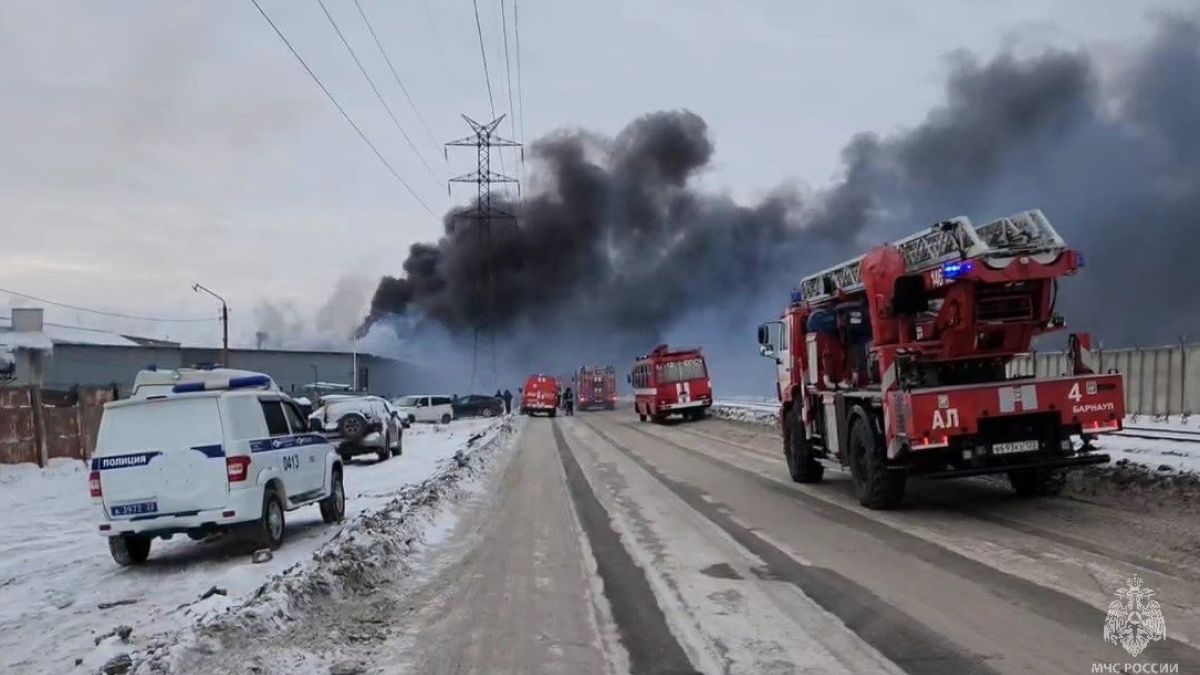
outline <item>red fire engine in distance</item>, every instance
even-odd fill
[[[1071,371],[1046,377],[1023,376],[1012,362],[1030,352],[1034,338],[1064,328],[1066,322],[1055,311],[1058,281],[1082,268],[1082,256],[1069,248],[1040,211],[1031,210],[974,228],[967,218],[954,218],[803,279],[782,319],[759,326],[760,352],[776,361],[784,452],[793,481],[819,482],[826,460],[849,467],[860,503],[870,508],[888,508],[901,502],[909,473],[937,479],[1004,472],[1019,495],[1048,495],[1060,492],[1068,468],[1108,461],[1108,456],[1091,452],[1090,443],[1076,449],[1072,439],[1121,429],[1124,412],[1123,379],[1116,373],[1096,373],[1090,363],[1090,339],[1086,334],[1070,335]]]
[[[535,413],[544,413],[550,417],[556,417],[559,402],[560,386],[556,377],[541,374],[535,374],[528,377],[521,391],[522,396],[520,410],[522,414],[531,416]]]
[[[635,392],[635,409],[641,421],[649,419],[658,422],[665,420],[669,415],[678,414],[690,419],[701,419],[713,402],[712,388],[705,360],[700,348],[672,349],[665,344],[660,344],[649,354],[637,358],[628,380],[633,385]]]
[[[615,408],[617,391],[615,370],[613,366],[592,366],[581,367],[575,376],[577,407],[581,410],[602,409],[611,410]]]

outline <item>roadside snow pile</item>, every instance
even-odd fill
[[[746,423],[768,426],[778,426],[779,403],[772,399],[757,397],[740,397],[736,396],[716,399],[710,410],[711,417]]]
[[[145,647],[151,635],[173,632],[223,615],[266,593],[264,583],[301,574],[303,569],[320,565],[321,554],[380,526],[383,513],[397,514],[397,503],[411,506],[440,496],[440,479],[452,475],[455,482],[475,469],[480,449],[494,447],[498,438],[508,435],[506,420],[468,420],[446,425],[416,425],[404,433],[404,454],[381,463],[356,461],[347,465],[345,475],[347,521],[341,526],[325,526],[315,506],[287,512],[286,541],[269,562],[251,564],[252,545],[233,535],[198,543],[179,535],[169,541],[155,540],[147,564],[124,569],[112,562],[104,539],[95,532],[100,513],[87,494],[87,466],[80,461],[54,459],[45,471],[31,465],[0,465],[0,567],[0,672],[65,673],[78,663],[83,672],[97,672],[108,659]]]
[[[455,437],[455,451],[437,461],[435,469],[419,482],[393,486],[383,507],[366,511],[338,531],[306,561],[292,565],[258,587],[249,597],[229,604],[223,612],[207,615],[181,632],[160,634],[135,655],[135,672],[195,672],[196,662],[247,640],[257,640],[280,630],[298,617],[328,609],[331,602],[369,595],[373,588],[396,578],[413,549],[434,542],[446,532],[444,509],[466,490],[468,484],[495,461],[499,449],[507,446],[515,434],[511,418],[475,425],[475,431],[466,438],[445,432],[447,427],[435,427],[436,432]]]
[[[1160,416],[1130,415],[1125,421],[1126,435],[1102,435],[1094,442],[1098,449],[1112,456],[1111,464],[1099,468],[1104,475],[1099,477],[1121,484],[1151,485],[1161,483],[1173,473],[1200,475],[1200,416]],[[716,400],[710,411],[713,417],[739,422],[769,426],[778,426],[778,402],[764,398],[735,396]],[[1164,438],[1139,438],[1135,435],[1160,436]],[[1149,477],[1145,476],[1141,468],[1149,469]]]

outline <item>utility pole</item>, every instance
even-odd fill
[[[494,257],[492,249],[491,226],[493,220],[515,219],[515,214],[492,206],[492,184],[516,183],[520,195],[520,187],[517,179],[491,171],[490,164],[491,149],[498,147],[520,147],[520,143],[500,137],[495,132],[505,116],[501,116],[485,124],[478,123],[463,113],[463,118],[473,131],[472,135],[447,143],[446,146],[473,147],[477,150],[477,167],[475,171],[451,178],[448,183],[474,183],[476,187],[476,203],[473,209],[453,215],[453,218],[472,221],[482,242],[488,250],[485,266],[476,283],[475,296],[475,343],[470,387],[474,388],[475,370],[480,332],[488,334],[492,347],[492,370],[495,375],[495,338],[493,330],[491,312],[495,297],[495,280]],[[485,278],[492,297],[484,299],[480,289]]]
[[[202,291],[212,296],[221,302],[221,319],[223,327],[223,332],[222,367],[229,367],[228,314],[228,309],[226,301],[220,296],[211,290],[198,283],[193,283],[193,291],[198,292]]]

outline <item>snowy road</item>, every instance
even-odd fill
[[[181,535],[168,542],[156,540],[147,565],[136,568],[120,568],[111,560],[104,539],[96,534],[97,510],[87,494],[87,470],[82,462],[60,461],[44,472],[31,465],[0,466],[0,615],[0,673],[64,673],[75,668],[75,659],[82,659],[78,672],[93,672],[113,654],[130,649],[113,636],[96,644],[95,638],[123,624],[133,628],[134,646],[145,635],[176,629],[226,609],[282,571],[308,559],[343,527],[324,525],[315,506],[287,513],[286,543],[267,564],[250,564],[250,545],[231,537],[211,543],[194,543]],[[466,445],[470,437],[495,426],[495,421],[471,420],[445,425],[416,425],[405,434],[403,455],[378,464],[371,460],[353,461],[346,470],[347,524],[390,501],[400,489],[425,480]],[[213,586],[225,592],[200,599]]]
[[[790,483],[771,429],[719,420],[669,425],[639,424],[628,410],[527,421],[508,459],[456,512],[455,525],[442,544],[423,549],[404,568],[420,572],[364,590],[360,597],[301,620],[271,641],[275,646],[243,645],[238,655],[269,673],[328,673],[332,663],[350,673],[573,672],[835,673],[1092,672],[1093,665],[1131,662],[1124,650],[1102,640],[1106,608],[1129,577],[1137,573],[1161,604],[1169,637],[1151,643],[1137,661],[1178,664],[1178,672],[1196,672],[1200,664],[1200,523],[1169,509],[1122,508],[1074,499],[1027,500],[1014,497],[1005,485],[987,481],[912,482],[905,508],[889,512],[865,511],[855,501],[847,476],[833,470],[819,486]]]

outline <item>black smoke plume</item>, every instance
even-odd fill
[[[844,177],[819,190],[783,184],[758,203],[746,204],[694,187],[715,153],[704,120],[691,112],[659,112],[636,119],[612,139],[577,130],[555,132],[531,147],[536,180],[525,203],[506,205],[518,213],[518,222],[494,222],[490,242],[448,214],[445,236],[434,244],[414,244],[400,278],[383,278],[373,298],[370,322],[396,315],[420,318],[458,334],[486,320],[518,342],[529,325],[564,327],[562,335],[584,334],[586,345],[646,346],[684,326],[692,341],[724,342],[753,357],[752,326],[784,303],[800,277],[846,256],[953,215],[966,215],[979,222],[1034,207],[1043,209],[1071,245],[1083,251],[1089,263],[1080,278],[1065,280],[1060,306],[1073,327],[1090,330],[1110,344],[1152,343],[1200,333],[1200,266],[1195,262],[1200,241],[1200,23],[1196,16],[1162,17],[1155,38],[1118,73],[1100,73],[1087,52],[1051,49],[1027,58],[1005,52],[984,63],[967,53],[954,53],[944,100],[916,127],[893,135],[858,134],[844,147]],[[478,283],[491,255],[495,280],[488,280],[490,310],[481,312]],[[796,143],[802,143],[805,129],[795,129]]]

